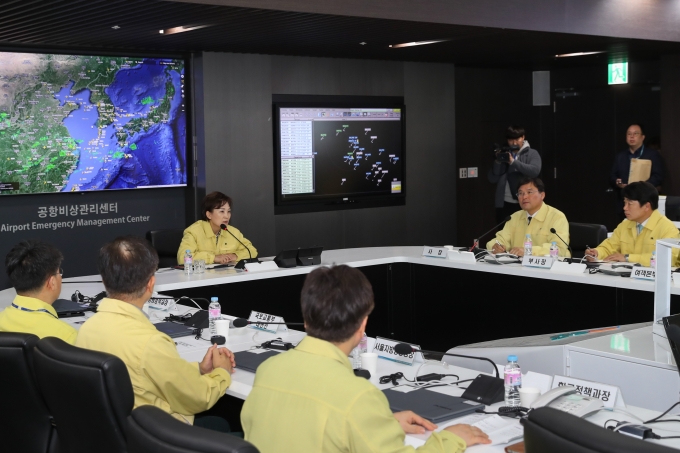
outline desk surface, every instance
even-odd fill
[[[473,263],[465,263],[450,261],[446,259],[428,258],[422,257],[422,246],[397,246],[332,250],[324,251],[321,257],[323,265],[344,264],[354,267],[359,267],[395,263],[407,263],[475,271],[514,276],[519,276],[603,286],[654,292],[654,282],[630,279],[601,274],[565,274],[543,269],[527,268],[518,264],[498,265],[483,262]],[[155,289],[159,292],[202,287],[304,274],[311,272],[317,266],[308,266],[257,272],[248,272],[231,269],[206,270],[204,274],[185,275],[181,270],[162,269],[157,272]],[[102,280],[99,275],[63,278],[62,298],[69,299],[76,289],[84,294],[93,295],[103,290],[102,283],[79,283]],[[16,294],[13,288],[0,291],[0,310],[9,305]],[[680,285],[673,285],[670,293],[680,295]],[[270,257],[262,260],[274,259]]]

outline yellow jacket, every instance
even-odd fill
[[[20,309],[11,305],[0,313],[0,331],[28,333],[33,334],[41,338],[50,336],[59,338],[70,344],[74,344],[76,340],[77,332],[72,326],[58,319],[55,309],[49,304],[35,298],[17,295],[12,303]],[[20,310],[22,308],[34,311],[28,311]]]
[[[636,221],[626,220],[622,221],[614,231],[611,237],[603,241],[596,249],[598,253],[598,259],[603,259],[614,253],[628,254],[630,262],[639,263],[645,266],[649,266],[652,252],[656,250],[656,240],[667,238],[680,238],[680,233],[671,221],[655,209],[641,232],[640,236],[637,235]],[[673,249],[671,262],[676,267],[678,260],[678,249]]]
[[[362,453],[403,453],[415,451],[413,447],[404,445],[405,434],[389,408],[385,394],[367,380],[354,375],[347,356],[333,344],[307,335],[296,348],[269,359],[258,368],[252,390],[244,404],[241,413],[241,420],[246,439],[254,444],[261,453],[298,452],[312,452],[335,453],[345,452]],[[423,446],[419,448],[419,452],[444,452],[457,453],[465,450],[466,444],[461,438],[447,431],[434,433]]]
[[[194,415],[212,407],[225,392],[231,381],[229,373],[224,369],[216,368],[210,373],[201,376],[198,363],[191,363],[180,357],[173,340],[165,334],[157,330],[140,309],[128,303],[115,299],[105,298],[99,305],[97,313],[87,320],[79,330],[76,346],[108,353],[118,356],[126,365],[130,376],[134,393],[134,408],[144,405],[153,405],[169,413],[177,419],[193,424]]]
[[[552,241],[556,242],[559,249],[559,257],[571,257],[566,245],[556,235],[551,233],[549,229],[554,228],[556,232],[565,242],[569,243],[569,225],[565,215],[560,211],[544,203],[534,216],[529,225],[527,211],[521,210],[514,213],[501,231],[496,233],[496,239],[490,240],[487,244],[487,249],[491,250],[497,239],[507,252],[514,247],[523,248],[526,234],[530,234],[533,246],[532,254],[538,256],[547,255]]]
[[[205,260],[206,264],[213,264],[215,255],[235,253],[239,260],[249,258],[249,253],[232,235],[225,231],[221,231],[218,242],[208,221],[199,220],[184,230],[184,235],[178,250],[177,255],[178,264],[183,264],[186,250],[191,250],[192,254],[194,260],[201,259]],[[250,241],[246,239],[238,229],[229,224],[228,229],[235,236],[250,250],[253,258],[257,256],[257,251]]]

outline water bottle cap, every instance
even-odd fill
[[[530,238],[530,234],[526,234],[526,238]]]
[[[556,245],[556,242],[554,241],[553,240],[552,245]]]
[[[653,250],[652,255],[655,255],[656,252],[654,251]]]
[[[188,249],[187,248],[186,253],[190,253],[190,249]]]
[[[218,301],[218,297],[211,297],[211,302],[216,302]]]
[[[511,362],[516,362],[518,359],[516,355],[509,355],[507,358],[508,361]]]

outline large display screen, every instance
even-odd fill
[[[383,102],[369,98],[364,100],[360,99],[353,100],[338,100],[320,105],[313,103],[275,103],[277,129],[275,133],[277,177],[277,206],[313,204],[331,206],[357,204],[349,207],[364,207],[366,201],[380,200],[392,205],[397,199],[403,205],[404,195],[404,111],[403,101]]]
[[[185,186],[187,182],[186,150],[187,144],[187,122],[185,104],[185,63],[183,59],[0,52],[0,195],[105,190],[176,186]]]

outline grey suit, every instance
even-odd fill
[[[518,188],[519,180],[523,177],[537,177],[541,171],[542,161],[540,156],[537,150],[528,147],[521,150],[512,164],[502,163],[495,161],[492,168],[488,173],[488,180],[492,183],[497,183],[495,195],[495,208],[503,208],[504,204],[505,184],[509,183],[511,192],[515,199]]]

